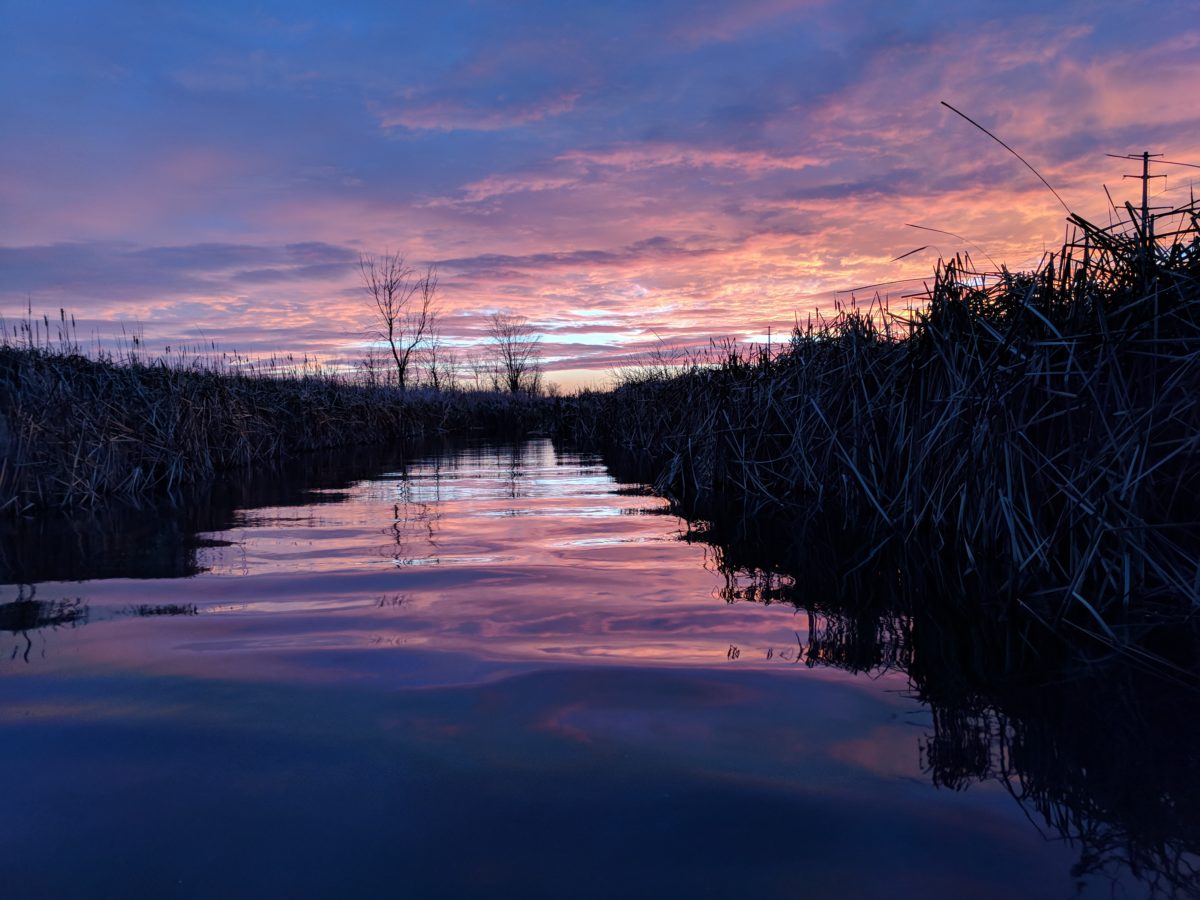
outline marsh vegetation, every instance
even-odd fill
[[[899,313],[880,298],[807,321],[778,352],[724,346],[692,356],[661,352],[610,392],[583,393],[568,404],[563,429],[578,442],[607,448],[611,458],[696,515],[738,530],[781,536],[785,556],[804,561],[804,580],[811,591],[902,613],[929,606],[950,617],[978,618],[998,628],[987,655],[1003,673],[1031,673],[1058,656],[1063,641],[1178,673],[1196,672],[1200,579],[1200,499],[1194,486],[1200,454],[1200,212],[1194,202],[1144,219],[1133,208],[1104,228],[1074,215],[1075,235],[1033,273],[984,269],[965,256],[941,261],[926,292]]]
[[[440,387],[401,381],[398,370],[338,371],[288,358],[250,362],[216,352],[187,356],[147,355],[133,342],[117,355],[84,354],[64,311],[58,321],[25,319],[8,327],[0,344],[0,515],[22,514],[37,509],[93,506],[108,499],[173,495],[190,486],[210,483],[218,472],[269,464],[312,451],[363,444],[386,445],[409,443],[451,434],[519,435],[545,425],[544,406],[534,390],[473,389],[443,380]]]

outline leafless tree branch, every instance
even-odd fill
[[[438,283],[436,271],[432,266],[420,277],[399,252],[386,252],[380,256],[369,254],[360,255],[359,264],[363,288],[370,299],[376,319],[376,336],[388,344],[396,368],[398,387],[406,390],[413,354],[425,343],[436,328]]]
[[[540,338],[524,317],[496,312],[489,319],[488,334],[493,344],[493,350],[502,387],[513,394],[523,391],[536,394],[540,387],[541,376],[540,357]]]

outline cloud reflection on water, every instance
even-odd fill
[[[754,648],[735,660],[740,667],[767,664],[766,647],[791,645],[806,626],[790,609],[743,602],[728,608],[718,599],[725,580],[707,565],[704,548],[681,541],[682,522],[664,514],[665,500],[620,491],[598,460],[557,453],[548,440],[519,446],[480,448],[417,460],[399,470],[312,493],[311,501],[235,511],[231,528],[200,535],[194,557],[200,573],[187,579],[105,579],[74,586],[43,584],[43,594],[71,590],[92,608],[169,602],[193,605],[199,614],[185,623],[168,620],[138,623],[137,666],[168,659],[174,672],[188,655],[203,655],[193,669],[198,676],[210,671],[212,653],[230,655],[225,664],[248,676],[263,652],[409,647],[510,664],[631,662],[660,665],[728,665],[730,645]],[[54,636],[61,649],[47,656],[44,665],[128,662],[129,645],[115,634],[123,622]]]
[[[24,862],[15,883],[67,895],[78,885],[178,887],[202,896],[235,893],[299,896],[405,888],[420,895],[463,895],[521,884],[523,896],[621,896],[789,891],[799,884],[816,895],[993,897],[1069,893],[1075,849],[1047,843],[1016,804],[989,783],[966,792],[930,790],[931,717],[900,670],[858,674],[823,665],[822,634],[782,599],[784,577],[721,572],[708,546],[683,540],[683,526],[656,497],[618,487],[600,463],[540,443],[483,447],[330,473],[318,480],[244,492],[234,511],[184,511],[204,527],[198,540],[176,521],[166,566],[113,542],[114,559],[71,564],[84,579],[0,589],[0,636],[31,652],[0,660],[0,764],[23,773],[7,795],[14,823],[0,851]],[[14,571],[48,572],[40,562],[8,553]],[[53,848],[77,847],[66,861]],[[139,847],[134,873],[127,848]]]

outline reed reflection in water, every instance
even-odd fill
[[[0,761],[12,772],[0,852],[20,896],[152,893],[163,896],[376,894],[402,887],[413,896],[659,896],[741,893],[828,896],[1107,896],[1112,881],[1133,896],[1191,890],[1196,803],[1193,751],[1130,683],[1110,694],[1095,685],[1005,697],[983,692],[922,643],[922,624],[873,611],[817,607],[796,591],[804,573],[748,565],[746,548],[698,536],[664,501],[613,481],[600,459],[557,451],[546,441],[510,446],[483,445],[415,456],[322,457],[161,510],[114,510],[70,524],[24,523],[0,533],[0,634],[14,643],[0,664]]]

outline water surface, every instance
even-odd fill
[[[419,456],[327,459],[319,467],[222,487],[173,511],[121,511],[25,524],[4,533],[0,595],[0,760],[8,773],[0,848],[8,897],[155,896],[881,897],[1142,896],[1154,887],[1119,865],[1079,865],[1089,847],[1019,802],[1020,774],[948,780],[943,715],[915,699],[907,674],[880,666],[859,673],[817,663],[815,619],[739,582],[659,499],[613,480],[601,462],[536,441],[515,446],[478,445]]]

